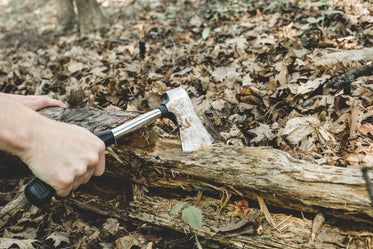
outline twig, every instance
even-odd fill
[[[368,169],[369,169],[373,168],[365,165],[361,170],[362,170],[362,172],[364,179],[365,180],[368,193],[371,200],[371,204],[373,208],[373,190],[371,180],[368,174]]]
[[[23,190],[21,190],[21,193],[14,199],[8,203],[0,209],[0,228],[4,227],[6,224],[20,212],[22,212],[26,209],[28,209],[31,205],[27,199],[25,195]]]
[[[281,232],[277,227],[265,203],[263,198],[261,196],[257,195],[257,197],[261,212],[263,213],[266,219],[271,226],[271,227],[275,229],[279,232]]]
[[[334,78],[331,80],[327,82],[326,86],[327,88],[331,88],[344,89],[344,93],[346,94],[350,94],[351,90],[351,84],[355,79],[359,77],[364,76],[372,75],[373,69],[373,63],[368,63],[368,64],[358,67],[346,73],[345,73],[338,77]]]
[[[222,203],[217,213],[219,215],[221,213],[222,209],[226,207],[232,195],[230,192],[226,191],[226,195],[227,195],[224,201],[223,202],[224,196],[224,195],[223,193]]]
[[[290,215],[288,216],[275,226],[275,229],[277,229],[281,231],[282,231],[284,227],[289,226],[287,225],[286,225],[282,227],[280,227],[281,225],[285,223],[285,221],[289,220],[292,216],[293,215]]]

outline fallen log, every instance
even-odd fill
[[[319,165],[295,159],[287,153],[268,147],[253,148],[216,145],[189,154],[181,152],[181,147],[177,139],[171,139],[161,130],[155,127],[151,129],[143,129],[119,141],[117,147],[108,150],[107,167],[104,177],[94,179],[92,183],[79,188],[69,199],[72,204],[84,209],[129,220],[165,227],[181,232],[186,229],[186,225],[180,225],[180,218],[173,223],[170,215],[166,215],[172,208],[173,199],[183,200],[198,193],[202,196],[209,196],[208,203],[216,206],[215,213],[204,212],[204,221],[208,225],[198,232],[194,231],[198,236],[241,249],[246,244],[255,243],[264,237],[257,235],[255,221],[250,233],[255,237],[245,238],[240,242],[234,239],[225,240],[226,235],[219,234],[218,229],[212,229],[210,224],[225,224],[229,218],[221,212],[229,200],[228,196],[234,195],[240,198],[255,200],[259,195],[268,204],[276,207],[304,212],[317,213],[321,212],[329,217],[335,217],[341,219],[373,224],[373,212],[361,173],[358,169]],[[112,112],[86,108],[72,110],[57,108],[51,108],[41,111],[44,115],[60,121],[78,124],[94,132],[114,127],[139,114],[122,111]],[[279,245],[265,244],[259,248],[285,248],[291,242],[280,233],[276,238]],[[294,244],[306,244],[310,231],[297,233],[302,239]],[[94,187],[101,190],[96,196],[90,196]],[[215,200],[223,197],[220,204],[211,204]],[[165,208],[160,210],[157,206]],[[150,206],[146,211],[145,206]],[[129,208],[125,208],[128,202]]]
[[[98,192],[88,192],[80,189],[81,192],[74,198],[67,198],[70,205],[77,207],[81,209],[110,217],[114,217],[119,218],[132,224],[137,224],[145,232],[158,231],[159,227],[172,231],[176,231],[187,237],[197,237],[204,248],[263,248],[267,249],[278,248],[321,248],[326,249],[344,245],[349,236],[352,237],[352,233],[343,233],[340,229],[326,224],[317,232],[317,236],[315,240],[311,240],[312,220],[294,217],[292,215],[276,214],[272,214],[272,218],[277,225],[276,227],[272,227],[267,222],[258,220],[260,213],[259,208],[252,208],[248,214],[243,218],[237,217],[233,218],[225,212],[218,213],[220,201],[214,198],[205,196],[200,199],[196,198],[172,199],[156,196],[149,197],[144,193],[137,196],[124,208],[118,208],[108,207],[103,199],[97,199],[97,197],[102,195]],[[194,205],[203,210],[203,224],[201,230],[197,231],[192,229],[183,221],[181,213],[171,214],[170,210],[185,202],[189,203],[186,205]],[[350,244],[359,248],[363,245],[363,241],[357,240]],[[118,201],[111,202],[111,206],[122,202]],[[191,249],[194,242],[192,238],[189,243]],[[228,210],[233,208],[233,204],[226,206]]]

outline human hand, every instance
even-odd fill
[[[35,96],[31,95],[22,95],[8,94],[4,94],[12,98],[35,111],[46,107],[67,107],[63,102],[51,98],[46,95]]]
[[[29,167],[36,177],[48,184],[56,190],[57,195],[64,197],[68,195],[71,190],[77,189],[79,185],[87,183],[92,175],[98,176],[104,174],[105,164],[105,145],[101,140],[84,128],[51,120],[42,120],[38,125],[38,131],[34,131],[34,136],[32,144],[19,156]]]
[[[99,138],[84,128],[74,125],[55,121],[44,117],[10,97],[0,94],[0,150],[8,152],[17,156],[24,162],[25,162],[36,177],[48,184],[56,190],[57,195],[64,197],[68,195],[70,191],[87,182],[93,174],[98,176],[103,174],[105,167],[105,145]]]

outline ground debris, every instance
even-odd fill
[[[187,88],[198,113],[216,142],[240,147],[255,146],[271,146],[289,153],[295,157],[327,165],[359,168],[372,161],[373,141],[372,111],[373,101],[372,72],[373,18],[369,1],[358,1],[352,5],[347,1],[209,1],[203,0],[181,1],[150,0],[134,1],[100,1],[112,25],[82,37],[77,30],[64,34],[55,31],[56,14],[53,1],[38,1],[22,0],[13,2],[2,0],[0,18],[0,92],[20,94],[46,94],[68,103],[73,107],[84,105],[109,110],[147,111],[159,106],[162,92],[181,85]],[[196,235],[192,238],[171,238],[165,235],[147,237],[140,232],[144,227],[125,222],[114,213],[93,208],[99,197],[95,196],[85,202],[76,201],[73,205],[59,201],[47,211],[29,208],[25,202],[23,212],[15,217],[2,215],[9,211],[0,210],[0,248],[10,248],[15,245],[20,248],[57,247],[92,248],[99,245],[103,248],[188,248],[188,244],[205,248],[204,239]],[[247,198],[238,189],[218,205],[218,214],[227,214],[233,220],[232,224],[219,226],[218,232],[230,234],[264,234],[290,231],[297,232],[294,225],[296,214],[277,215],[258,194],[257,202],[270,228],[258,221],[262,217],[251,214],[251,204],[235,200]],[[306,228],[315,246],[326,245],[321,243],[331,234],[330,245],[351,248],[372,248],[372,231],[344,231],[324,226],[325,218],[320,214],[315,217],[312,229],[308,222]],[[8,159],[0,163],[0,202],[2,206],[15,199],[29,173],[24,166],[9,170]],[[117,192],[108,190],[105,201],[108,207],[121,207],[127,204]],[[156,123],[164,133],[177,138],[177,127],[165,120]],[[120,164],[129,164],[119,158],[113,150],[107,156],[115,156]],[[217,194],[200,192],[197,203],[203,205],[204,194]],[[133,186],[144,193],[152,192],[144,186]],[[178,198],[184,195],[177,193]]]

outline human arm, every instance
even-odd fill
[[[34,175],[54,188],[59,196],[67,196],[72,189],[76,189],[79,185],[87,182],[92,175],[99,175],[103,174],[105,166],[105,145],[101,140],[84,128],[74,125],[58,122],[44,117],[24,105],[18,100],[9,96],[4,94],[0,94],[0,150],[8,152],[17,156],[26,163]]]

